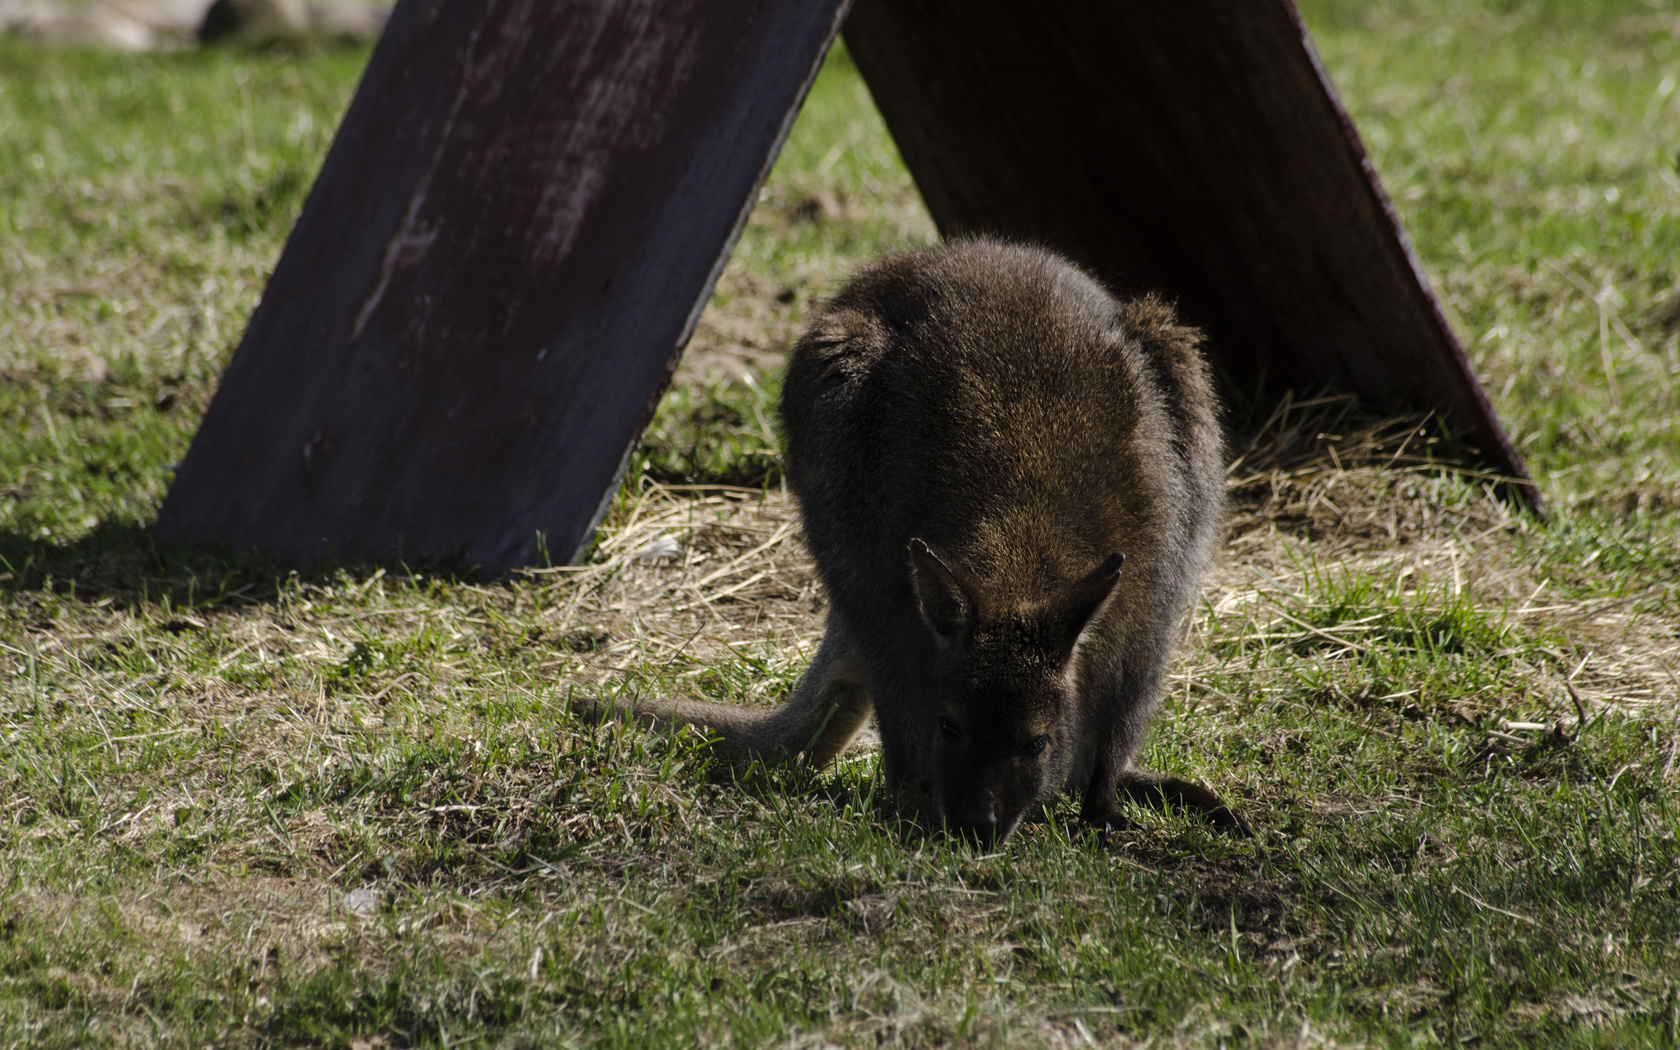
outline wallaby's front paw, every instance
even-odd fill
[[[1083,823],[1105,833],[1129,830],[1134,827],[1135,823],[1123,815],[1111,799],[1107,805],[1093,805],[1088,803],[1082,807],[1080,818]]]

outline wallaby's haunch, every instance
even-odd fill
[[[1230,828],[1244,826],[1215,794],[1198,784],[1151,775],[1134,768],[1183,616],[1196,589],[1223,511],[1222,441],[1217,408],[1195,330],[1176,323],[1169,307],[1153,297],[1121,303],[1070,262],[1040,249],[973,239],[883,261],[861,272],[834,298],[793,351],[782,393],[787,478],[799,500],[807,542],[832,602],[820,652],[789,700],[767,711],[691,702],[641,704],[638,713],[657,722],[707,725],[728,758],[826,762],[838,753],[874,710],[888,783],[915,783],[931,791],[948,828],[999,841],[1064,787],[1083,791],[1083,819],[1100,826],[1121,826],[1117,797],[1185,805]]]

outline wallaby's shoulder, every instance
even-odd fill
[[[814,349],[856,340],[856,351],[882,350],[896,338],[905,350],[926,344],[946,353],[955,350],[982,356],[1013,335],[1055,337],[1073,326],[1100,329],[1114,322],[1117,304],[1103,287],[1063,257],[1038,248],[986,239],[971,239],[888,258],[860,271],[837,293],[799,346]],[[1162,305],[1168,322],[1172,311]]]
[[[1074,356],[1090,367],[1101,367],[1109,358],[1148,358],[1128,363],[1145,367],[1177,388],[1172,393],[1204,394],[1209,385],[1198,330],[1177,320],[1170,304],[1154,295],[1119,301],[1087,273],[1060,255],[1036,247],[987,239],[972,239],[889,258],[860,271],[835,295],[795,349],[789,372],[818,368],[811,378],[832,381],[858,370],[903,360],[907,368],[924,368],[944,362],[972,370],[1014,372],[1033,361],[1061,365]],[[1032,354],[1021,354],[1023,344],[1031,344]],[[850,368],[830,367],[846,360]]]

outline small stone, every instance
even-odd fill
[[[0,0],[0,30],[26,35],[36,26],[56,16],[59,12],[58,8],[45,0]]]
[[[348,910],[357,916],[368,917],[373,915],[377,912],[378,902],[376,893],[364,887],[353,890],[345,897],[345,903]]]
[[[310,28],[309,11],[303,0],[215,0],[205,13],[198,31],[200,43],[213,43],[236,39],[260,41],[304,35]]]
[[[21,34],[27,38],[51,45],[85,46],[124,51],[142,51],[151,49],[157,44],[152,31],[141,23],[101,6],[94,6],[81,11],[59,13],[21,27]]]
[[[385,7],[360,0],[315,0],[307,5],[309,29],[316,34],[348,40],[370,40],[376,38],[383,28],[388,12]]]
[[[190,37],[199,27],[212,0],[106,0],[106,6],[115,12],[146,26],[154,32],[179,40]]]

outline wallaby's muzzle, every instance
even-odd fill
[[[940,804],[941,817],[947,832],[984,846],[998,845],[1008,838],[1020,821],[1020,814],[1003,813],[994,792],[978,791],[963,795],[946,797]]]

